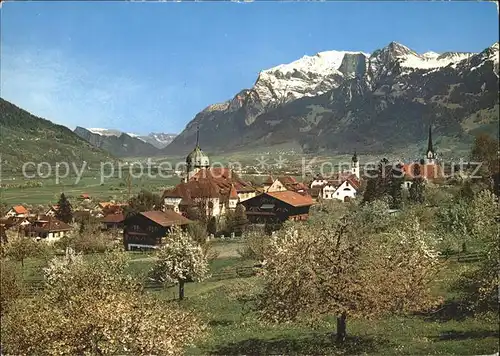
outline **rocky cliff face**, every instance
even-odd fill
[[[497,43],[480,53],[439,53],[429,52],[420,54],[403,45],[394,42],[370,55],[359,52],[323,52],[311,57],[306,56],[292,63],[262,71],[253,87],[241,91],[232,100],[210,106],[198,114],[163,152],[167,154],[183,154],[192,149],[195,141],[196,128],[199,124],[202,148],[214,151],[229,151],[261,146],[270,146],[285,142],[296,142],[305,150],[313,152],[324,151],[350,152],[355,148],[386,152],[425,139],[426,129],[431,122],[439,135],[466,138],[478,130],[498,125],[498,63],[499,49]]]

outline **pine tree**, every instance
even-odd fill
[[[248,224],[248,221],[244,207],[241,204],[236,207],[234,216],[234,220],[232,229],[236,236],[241,236],[245,229],[247,224]]]
[[[57,219],[66,223],[71,223],[73,219],[73,216],[72,207],[69,201],[66,197],[64,193],[61,193],[60,200],[59,198],[58,204],[58,208],[56,213],[56,217]]]
[[[207,226],[207,233],[210,234],[215,235],[217,231],[217,223],[215,217],[213,217],[209,219]]]
[[[409,198],[411,202],[419,204],[423,204],[425,200],[425,193],[424,195],[425,187],[425,183],[423,178],[421,177],[415,177],[409,190]]]
[[[383,158],[380,162],[376,170],[369,171],[370,178],[368,179],[366,188],[364,194],[363,198],[363,202],[370,202],[378,199],[382,199],[390,194],[391,188],[392,167],[387,159]]]
[[[402,165],[398,164],[392,171],[391,175],[390,186],[391,206],[392,209],[401,209],[403,200],[402,196],[403,172]]]
[[[367,181],[366,188],[363,195],[363,202],[370,202],[376,199],[376,194],[377,178],[369,178]]]

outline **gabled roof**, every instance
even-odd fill
[[[12,209],[17,214],[28,214],[28,210],[23,206],[21,205],[16,205],[18,206],[13,206]]]
[[[217,185],[221,190],[227,189],[228,193],[232,183],[238,192],[252,192],[256,190],[250,183],[246,182],[239,177],[237,173],[232,170],[228,168],[220,167],[215,167],[213,168],[203,168],[198,171],[193,177],[191,177],[188,183],[192,181],[201,181],[205,179],[211,181]]]
[[[87,193],[82,193],[80,196],[80,198],[89,199],[90,197],[91,196]]]
[[[278,177],[278,180],[284,185],[290,184],[294,184],[298,183],[296,179],[294,177],[288,176],[282,176]]]
[[[141,212],[140,214],[150,220],[164,227],[167,227],[175,225],[185,225],[191,223],[192,221],[177,213],[171,210],[167,210],[165,211],[153,211]]]
[[[125,218],[124,214],[120,213],[116,214],[109,214],[102,218],[101,221],[103,223],[120,223],[124,221],[125,219]]]
[[[273,177],[269,175],[264,181],[263,184],[266,185],[272,185],[274,182],[273,178],[271,178]]]
[[[180,198],[187,201],[198,198],[219,198],[220,196],[219,187],[210,179],[203,178],[196,180],[191,180],[187,182],[178,184],[176,187],[171,190],[164,192],[164,197],[176,198]]]
[[[297,193],[293,191],[287,191],[271,192],[264,193],[274,198],[284,202],[295,207],[308,206],[315,204],[312,197],[308,195],[304,195]]]
[[[28,229],[35,231],[53,232],[64,231],[68,231],[73,229],[73,227],[61,221],[54,218],[50,218],[46,220],[38,220],[34,222],[34,226],[33,226]]]
[[[235,185],[231,185],[231,187],[229,195],[229,199],[238,199],[238,195],[236,190],[234,186]]]

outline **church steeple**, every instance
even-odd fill
[[[436,154],[434,150],[432,138],[432,127],[429,123],[428,140],[428,145],[426,154],[427,162],[430,163],[434,163],[435,157],[436,159]]]
[[[351,174],[355,175],[358,180],[360,179],[359,160],[356,152],[355,150],[351,160]]]
[[[197,126],[196,145],[192,152],[186,157],[186,167],[187,171],[185,179],[186,182],[195,174],[201,169],[205,168],[205,169],[209,168],[209,159],[207,155],[203,152],[199,146],[199,126]]]

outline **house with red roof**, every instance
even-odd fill
[[[109,214],[101,218],[100,221],[102,230],[115,230],[122,231],[123,229],[125,217],[126,216],[122,213],[112,213],[114,214]]]
[[[281,223],[287,220],[292,220],[296,221],[308,219],[310,207],[315,203],[310,195],[303,195],[293,191],[285,190],[284,191],[266,192],[240,203],[245,207],[248,220],[252,223],[262,224],[267,223]]]
[[[12,207],[8,210],[5,216],[7,218],[25,218],[29,216],[29,212],[24,206],[20,205],[17,205]]]
[[[25,236],[39,239],[43,239],[49,241],[49,242],[57,240],[67,235],[73,228],[72,226],[65,223],[55,218],[49,217],[45,217],[34,220],[30,225],[26,226],[24,230]]]
[[[91,200],[91,196],[87,193],[82,193],[78,198],[79,200],[84,201],[89,201]]]
[[[264,192],[276,192],[283,191],[287,190],[296,192],[302,194],[308,194],[308,188],[304,183],[297,181],[297,179],[291,176],[281,176],[275,179],[272,178],[272,176],[268,176],[264,182]]]

